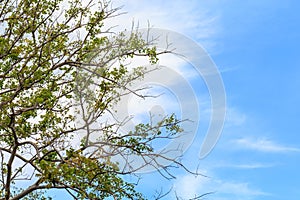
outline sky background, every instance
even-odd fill
[[[195,169],[197,163],[201,172],[210,178],[195,177],[180,170],[173,171],[177,176],[177,180],[169,181],[164,180],[154,173],[144,175],[138,188],[151,198],[151,194],[162,187],[166,192],[171,186],[182,198],[190,198],[208,192],[216,192],[205,198],[220,200],[243,200],[247,199],[256,200],[295,200],[300,198],[300,174],[299,170],[300,160],[300,148],[299,133],[300,125],[299,108],[300,96],[299,92],[300,84],[300,58],[299,54],[300,34],[300,2],[295,0],[281,1],[277,0],[249,1],[227,0],[195,1],[160,1],[156,0],[148,1],[128,0],[130,1],[115,1],[116,5],[124,5],[123,10],[129,13],[118,22],[128,27],[133,19],[138,22],[140,27],[147,27],[148,19],[152,27],[169,29],[186,35],[202,46],[212,58],[221,73],[226,91],[227,103],[227,116],[222,136],[213,151],[205,158],[199,161],[197,157],[201,143],[201,128],[192,146],[185,154],[183,161],[190,167]],[[164,199],[174,199],[173,192]]]
[[[296,0],[258,0],[246,1],[234,0],[164,1],[154,0],[150,1],[142,0],[114,0],[113,5],[124,5],[123,10],[129,13],[112,20],[114,24],[119,24],[121,28],[130,27],[133,19],[142,28],[147,27],[149,20],[151,27],[167,29],[181,33],[191,38],[205,49],[211,57],[221,73],[226,91],[227,105],[227,117],[221,137],[212,152],[202,160],[198,158],[200,146],[203,140],[203,134],[207,127],[207,117],[205,112],[208,108],[209,94],[202,94],[203,79],[191,79],[195,87],[199,89],[200,112],[204,113],[201,119],[204,125],[200,127],[198,135],[189,149],[185,153],[183,161],[189,168],[194,169],[198,166],[200,172],[209,177],[195,176],[178,169],[172,171],[178,178],[170,181],[166,180],[155,173],[143,174],[138,189],[147,195],[150,199],[157,189],[166,191],[172,187],[172,193],[163,199],[169,200],[174,199],[174,193],[183,198],[189,198],[209,192],[216,192],[205,199],[222,200],[295,200],[300,198],[300,174],[299,170],[300,160],[300,108],[299,104],[300,100],[300,58],[299,54],[300,38],[300,2]]]

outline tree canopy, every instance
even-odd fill
[[[120,15],[119,8],[112,8],[111,2],[92,0],[88,1],[72,0],[68,2],[60,0],[1,0],[0,5],[0,149],[0,200],[33,199],[48,199],[45,191],[53,189],[65,190],[75,199],[103,199],[110,197],[117,199],[141,199],[145,197],[135,189],[135,183],[125,181],[123,175],[134,174],[137,170],[127,162],[125,168],[111,158],[119,154],[126,162],[126,156],[133,154],[145,158],[144,165],[152,165],[167,172],[169,166],[161,166],[155,162],[156,158],[171,159],[154,153],[151,142],[161,138],[170,139],[182,131],[179,125],[180,121],[173,115],[167,116],[155,124],[151,122],[137,125],[133,130],[123,132],[119,129],[126,123],[126,119],[119,119],[96,126],[92,124],[107,115],[114,115],[114,106],[124,95],[133,94],[144,97],[139,91],[130,89],[130,84],[140,79],[151,70],[146,67],[139,67],[129,70],[126,60],[136,56],[145,56],[149,58],[149,64],[155,64],[158,60],[158,54],[168,51],[158,52],[151,42],[143,40],[139,32],[134,29],[128,34],[124,32],[114,32],[109,28],[105,28],[104,24],[108,19]],[[175,164],[184,167],[180,162],[174,159]],[[80,138],[80,142],[76,145],[76,138]],[[145,159],[150,158],[150,163]]]

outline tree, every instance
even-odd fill
[[[147,56],[151,65],[158,61],[158,54],[167,53],[167,50],[158,52],[150,41],[143,40],[139,32],[133,29],[129,35],[122,32],[117,33],[111,32],[110,28],[104,30],[104,23],[108,18],[119,16],[119,8],[112,8],[110,3],[105,1],[96,2],[92,0],[86,3],[79,0],[72,0],[67,3],[61,0],[1,0],[0,7],[0,120],[0,168],[2,176],[0,178],[0,200],[33,199],[46,199],[42,192],[52,189],[63,189],[76,199],[103,199],[110,197],[117,199],[144,199],[143,195],[135,190],[135,183],[124,181],[123,176],[127,174],[134,174],[137,169],[128,162],[124,168],[111,158],[116,155],[122,156],[126,162],[126,156],[133,154],[145,158],[145,165],[152,165],[168,173],[168,166],[163,166],[156,163],[157,159],[173,159],[175,165],[183,166],[177,159],[165,157],[161,154],[155,154],[151,142],[160,138],[169,139],[178,135],[182,130],[179,125],[180,121],[173,115],[167,116],[155,124],[151,122],[137,125],[134,129],[125,133],[119,130],[126,123],[126,119],[117,119],[113,122],[104,123],[96,128],[93,124],[107,115],[114,115],[114,105],[125,95],[132,93],[141,97],[145,97],[137,90],[130,89],[130,84],[142,78],[145,73],[151,72],[152,68],[138,67],[129,71],[126,60],[136,56]],[[81,137],[80,145],[75,145],[74,140]],[[151,162],[147,162],[146,158],[150,158]],[[19,187],[21,181],[23,186]]]

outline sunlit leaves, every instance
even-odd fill
[[[72,0],[67,3],[61,0],[23,0],[17,1],[8,0],[0,2],[0,161],[2,177],[0,183],[0,200],[17,199],[46,199],[43,190],[56,188],[67,189],[73,197],[81,199],[103,199],[107,197],[112,197],[116,199],[143,199],[142,195],[135,190],[134,183],[125,182],[122,176],[126,174],[112,158],[114,149],[141,156],[153,152],[151,141],[159,137],[169,138],[183,130],[178,126],[179,122],[173,115],[165,118],[157,124],[140,124],[127,133],[122,133],[118,130],[125,124],[118,122],[108,123],[101,127],[91,128],[91,124],[114,112],[114,105],[120,100],[121,96],[134,92],[128,88],[134,81],[142,79],[144,74],[148,72],[146,67],[137,67],[131,70],[127,69],[126,60],[138,55],[148,57],[151,65],[158,62],[156,49],[141,37],[140,33],[133,31],[128,34],[124,32],[111,34],[110,30],[104,30],[104,22],[115,14],[117,15],[118,8],[114,9],[106,2]],[[17,179],[29,182],[27,188],[15,188]],[[96,132],[98,137],[91,141],[91,134]],[[25,174],[26,168],[30,168],[30,175]],[[83,123],[76,123],[79,119]],[[75,142],[80,140],[80,145]]]

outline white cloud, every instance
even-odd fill
[[[229,181],[207,178],[199,176],[196,177],[189,174],[178,178],[177,182],[175,184],[174,189],[179,197],[184,198],[192,198],[198,195],[204,194],[210,192],[214,192],[208,196],[214,199],[226,199],[226,197],[230,197],[231,200],[234,196],[236,199],[250,199],[259,196],[271,195],[258,189],[254,188],[248,183],[242,182]]]
[[[300,152],[300,148],[290,147],[291,146],[286,146],[279,144],[276,143],[269,139],[263,138],[254,139],[250,138],[240,138],[242,139],[233,140],[233,143],[239,147],[244,149],[248,149],[253,150],[264,152],[280,153],[295,152]]]
[[[107,21],[106,26],[107,27],[118,25],[114,30],[118,30],[131,29],[133,21],[138,28],[145,28],[150,27],[167,29],[179,32],[188,36],[199,42],[211,52],[215,52],[219,51],[213,38],[220,33],[219,14],[214,10],[209,9],[205,2],[200,2],[195,0],[185,1],[176,0],[172,1],[163,1],[155,0],[151,1],[141,0],[117,0],[113,2],[113,6],[123,6],[120,12],[126,12],[126,14],[111,19]]]
[[[247,197],[252,196],[258,196],[271,195],[268,193],[263,192],[260,190],[251,188],[249,185],[249,183],[228,182],[220,182],[220,185],[218,189],[220,192],[221,193],[226,194],[230,194],[241,197],[243,196]]]
[[[277,166],[279,164],[273,163],[265,163],[255,162],[237,163],[233,163],[225,161],[226,162],[219,161],[217,162],[213,162],[209,164],[210,169],[216,169],[233,168],[243,170],[243,169],[247,170],[250,169],[254,169],[269,168]]]
[[[165,28],[186,33],[190,33],[195,37],[200,38],[204,38],[211,37],[216,31],[216,27],[215,25],[218,18],[215,13],[214,15],[206,9],[203,4],[199,3],[199,1],[188,1],[190,2],[176,0],[172,1],[166,1],[164,2],[156,0],[151,1],[141,0],[125,0],[127,1],[121,0],[117,3],[124,6],[124,10],[129,11],[125,20],[129,20],[133,19],[139,22],[141,26],[146,27],[149,20],[150,24],[156,27]]]
[[[149,20],[151,27],[168,29],[182,33],[191,36],[198,41],[211,40],[218,30],[217,31],[218,16],[214,13],[205,8],[205,4],[195,0],[187,1],[189,2],[176,0],[172,1],[165,1],[165,2],[156,0],[152,1],[140,0],[117,0],[113,2],[114,7],[124,5],[123,9],[120,11],[127,11],[128,13],[111,19],[107,25],[108,27],[111,25],[120,25],[116,30],[130,29],[134,19],[137,26],[139,22],[139,28],[144,28],[148,26],[148,20]],[[156,80],[167,88],[173,90],[173,91],[177,97],[181,97],[180,104],[185,104],[180,106],[186,108],[189,103],[188,99],[195,99],[198,101],[193,95],[199,95],[191,90],[196,88],[190,86],[189,84],[192,79],[195,80],[196,78],[201,80],[201,75],[192,67],[186,67],[187,62],[180,57],[168,54],[161,56],[159,65],[166,66],[168,74],[155,74],[155,80]],[[165,110],[172,110],[177,107],[167,99],[165,98],[158,103],[156,99],[149,103],[152,105],[138,106],[135,102],[130,110],[135,112],[135,114],[149,110],[153,104],[162,106]],[[142,66],[148,63],[144,58],[137,58],[131,63],[135,66]],[[192,113],[194,113],[192,109],[198,109],[192,106],[189,106]]]
[[[198,195],[200,195],[199,192],[201,192],[204,187],[209,184],[209,179],[201,176],[196,176],[189,174],[184,176],[178,178],[178,180],[175,184],[174,189],[179,197],[186,198],[192,198]]]
[[[265,168],[269,168],[275,166],[274,164],[270,164],[258,163],[251,163],[249,164],[236,164],[222,165],[222,167],[238,168],[239,169],[254,169]]]

